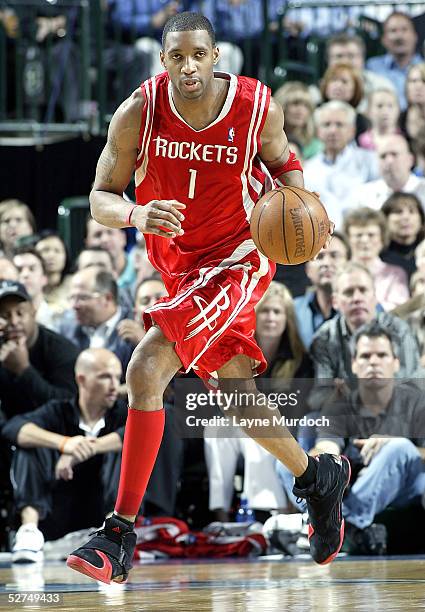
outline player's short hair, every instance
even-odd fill
[[[208,18],[199,13],[193,12],[181,12],[169,18],[164,27],[162,35],[162,48],[165,48],[166,35],[170,32],[177,32],[186,31],[203,30],[207,31],[211,41],[212,46],[215,47],[216,43],[215,33],[212,25]]]
[[[352,357],[356,357],[358,343],[361,337],[365,337],[371,339],[379,338],[383,337],[388,339],[394,357],[397,357],[397,349],[392,336],[388,329],[382,326],[377,320],[374,320],[362,326],[354,333],[350,345]]]

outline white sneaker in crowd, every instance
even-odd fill
[[[43,556],[44,536],[34,523],[28,523],[21,526],[16,533],[15,540],[12,550],[12,563],[25,563],[38,562],[43,560]]]

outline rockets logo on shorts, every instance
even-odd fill
[[[209,303],[203,298],[199,296],[194,296],[193,300],[199,308],[200,312],[188,322],[187,327],[191,327],[196,323],[203,321],[187,335],[183,340],[189,340],[206,328],[208,328],[210,331],[214,329],[216,325],[216,320],[222,312],[228,309],[230,305],[230,301],[228,296],[228,292],[232,285],[229,284],[224,287],[220,285],[220,291],[213,300]]]

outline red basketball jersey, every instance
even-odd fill
[[[260,136],[268,111],[271,91],[262,83],[254,79],[221,73],[215,75],[229,81],[228,94],[222,109],[216,120],[203,129],[195,130],[180,116],[173,102],[171,83],[167,73],[163,73],[141,84],[146,101],[142,115],[138,156],[135,173],[137,203],[144,204],[154,199],[174,199],[186,204],[182,226],[186,233],[171,240],[150,234],[146,235],[148,255],[152,263],[172,284],[195,268],[217,264],[235,251],[244,242],[249,250],[256,250],[250,235],[249,221],[254,204],[263,193],[273,187],[270,176],[258,156],[261,148]]]

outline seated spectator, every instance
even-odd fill
[[[369,122],[366,117],[356,110],[364,95],[362,78],[360,71],[353,67],[352,64],[339,64],[337,63],[329,67],[326,71],[321,81],[320,88],[321,95],[324,102],[335,100],[343,101],[352,106],[356,113],[356,127],[355,134],[357,141],[360,134],[366,131],[369,127]]]
[[[0,348],[0,391],[1,409],[8,418],[17,414],[33,410],[51,399],[69,398],[75,391],[73,376],[74,364],[79,351],[66,338],[36,323],[35,310],[30,297],[23,285],[13,281],[1,281],[0,286],[0,317],[6,321]]]
[[[363,89],[363,97],[357,108],[362,113],[366,112],[368,104],[368,99],[371,93],[377,89],[389,89],[394,90],[391,81],[382,76],[365,69],[366,46],[364,41],[360,36],[343,32],[340,32],[328,39],[326,47],[326,55],[328,68],[339,63],[349,64],[359,71],[362,79]]]
[[[129,312],[124,310],[118,303],[118,288],[113,276],[108,272],[100,270],[95,267],[89,267],[74,274],[70,283],[69,301],[73,307],[74,317],[66,316],[62,317],[59,327],[62,334],[77,346],[81,350],[88,348],[107,348],[116,354],[120,360],[124,375],[134,347],[118,335],[117,325],[121,320],[130,316]]]
[[[142,235],[142,240],[138,240],[136,244],[133,248],[129,256],[132,262],[135,271],[136,277],[135,286],[139,285],[142,281],[150,277],[157,272],[150,262],[148,258],[147,253],[145,242]]]
[[[415,195],[401,192],[394,192],[384,203],[381,209],[387,220],[387,225],[390,242],[380,254],[381,259],[385,262],[402,267],[410,277],[416,269],[415,258],[415,250],[418,245],[425,237],[425,215],[420,201]]]
[[[319,152],[322,148],[322,143],[315,135],[315,127],[313,118],[313,114],[315,106],[306,84],[298,81],[287,82],[274,93],[274,98],[282,107],[284,111],[285,121],[285,132],[289,141],[295,140],[296,142],[300,143],[302,159],[307,160]]]
[[[416,167],[414,168],[414,172],[417,176],[422,178],[425,177],[425,127],[421,127],[417,134],[412,146],[416,159]]]
[[[217,69],[237,74],[242,73],[247,76],[258,77],[258,59],[262,53],[264,31],[265,27],[264,18],[264,9],[262,3],[255,0],[191,0],[189,4],[189,10],[202,13],[210,20],[216,33],[217,45],[220,50],[220,58],[217,64]],[[276,7],[280,8],[281,2],[277,0],[268,1],[268,18],[270,22],[277,17]]]
[[[358,381],[357,389],[350,392],[345,401],[339,401],[327,406],[324,412],[330,425],[319,429],[318,439],[310,454],[315,455],[325,452],[338,455],[342,453],[350,459],[353,476],[350,488],[344,499],[343,512],[346,523],[346,541],[352,554],[386,554],[386,529],[373,523],[375,516],[389,506],[401,508],[419,503],[425,490],[425,470],[421,455],[425,446],[425,410],[422,393],[418,388],[402,383],[396,384],[395,378],[401,368],[398,356],[399,341],[391,336],[387,328],[374,321],[360,329],[353,338],[352,370]],[[299,504],[292,493],[293,477],[280,463],[277,468],[286,492],[295,505],[304,512],[304,501]]]
[[[44,539],[56,539],[76,530],[100,525],[106,513],[113,510],[118,485],[120,465],[120,455],[127,413],[125,406],[117,404],[117,392],[121,375],[121,364],[115,355],[106,349],[88,349],[80,354],[75,365],[75,377],[78,389],[78,398],[51,400],[34,411],[20,415],[10,420],[2,430],[3,436],[18,447],[13,457],[12,468],[15,503],[21,517],[21,525],[17,532],[12,552],[12,562],[34,562],[43,560]]]
[[[141,281],[136,289],[133,313],[135,319],[122,319],[117,326],[118,335],[127,342],[136,345],[142,340],[146,333],[144,328],[143,319],[143,315],[146,310],[152,306],[167,294],[164,284],[160,277],[156,275]]]
[[[376,139],[387,134],[399,133],[398,122],[400,112],[398,100],[395,92],[392,88],[380,89],[376,89],[369,94],[367,112],[367,116],[371,124],[370,128],[359,136],[358,141],[359,145],[363,148],[371,150],[376,150]]]
[[[318,137],[323,142],[324,150],[313,157],[304,166],[304,177],[306,188],[319,193],[327,209],[330,218],[334,221],[338,230],[342,224],[342,215],[350,193],[356,191],[359,185],[377,178],[378,170],[374,153],[360,148],[353,141],[355,133],[355,110],[345,102],[336,100],[326,103],[316,109],[315,115]]]
[[[417,36],[413,22],[409,15],[395,11],[387,17],[383,25],[383,35],[381,41],[387,53],[384,55],[372,57],[366,62],[366,67],[371,71],[387,78],[392,82],[397,91],[401,110],[405,110],[407,103],[405,95],[405,85],[407,73],[410,66],[424,61],[416,52]]]
[[[59,318],[68,307],[68,297],[70,277],[68,275],[70,268],[70,260],[67,248],[61,237],[55,232],[51,230],[44,230],[38,236],[35,248],[44,261],[47,278],[47,284],[44,290],[45,297],[48,304],[54,313],[55,317]]]
[[[44,289],[47,284],[47,278],[44,261],[39,253],[33,247],[22,247],[15,252],[13,260],[19,274],[18,280],[24,285],[31,299],[36,312],[36,322],[54,331],[57,327],[57,322],[53,312],[47,303],[44,294]]]
[[[248,500],[248,506],[258,510],[266,510],[285,507],[285,499],[281,494],[274,469],[275,459],[255,441],[240,431],[240,436],[229,438],[220,437],[224,428],[207,426],[204,431],[204,448],[209,477],[209,506],[217,520],[229,520],[229,512],[233,495],[233,483],[239,454],[244,457],[244,495]],[[287,289],[280,283],[272,282],[267,291],[256,307],[256,339],[268,363],[267,370],[263,373],[265,394],[272,389],[290,389],[294,379],[312,376],[311,362],[302,343],[296,324],[293,301]],[[276,380],[276,387],[272,385]]]
[[[309,350],[314,334],[324,322],[334,317],[336,313],[332,301],[332,282],[338,267],[345,264],[351,255],[349,246],[344,236],[334,231],[329,247],[322,249],[315,258],[306,263],[306,272],[312,286],[308,288],[304,295],[295,298],[294,303],[295,311],[299,333],[305,347]]]
[[[415,194],[425,208],[425,179],[418,178],[412,171],[414,160],[407,141],[401,134],[393,134],[380,137],[376,143],[376,152],[378,160],[380,178],[371,181],[363,185],[359,185],[357,189],[353,190],[349,199],[349,207],[355,208],[366,205],[374,209],[380,209],[389,196],[398,191]]]
[[[383,248],[387,245],[388,239],[386,219],[382,213],[366,207],[363,207],[352,211],[347,214],[344,221],[344,232],[348,239],[352,255],[351,260],[362,265],[370,271],[374,281],[375,293],[377,301],[385,310],[389,310],[409,299],[408,280],[407,274],[403,268],[383,262],[379,255]]]
[[[423,267],[412,274],[410,286],[412,296],[411,301],[411,307],[399,316],[405,319],[410,326],[418,341],[421,357],[421,363],[424,368],[425,366],[425,270]],[[425,251],[425,242],[422,243],[422,250]]]
[[[424,126],[425,118],[425,62],[411,66],[407,72],[406,85],[406,97],[408,108],[400,115],[400,125],[403,132],[410,142],[415,139],[420,128]]]
[[[22,202],[16,199],[11,199],[0,202],[0,249],[6,255],[11,256],[20,239],[33,235],[36,230],[36,223],[32,212],[28,206]]]
[[[114,265],[111,253],[102,247],[96,247],[88,247],[81,250],[76,260],[76,272],[90,267],[94,267],[111,273],[116,281],[117,274]],[[131,310],[133,306],[133,298],[129,287],[118,288],[118,300],[120,305],[126,310]]]
[[[110,228],[102,225],[89,216],[87,220],[85,246],[88,247],[102,247],[110,253],[114,263],[118,287],[131,287],[135,280],[135,272],[130,259],[125,252],[126,240],[126,235],[123,230],[116,228]]]
[[[351,368],[351,360],[350,345],[352,334],[362,326],[375,320],[390,333],[397,345],[400,368],[397,374],[400,378],[420,378],[424,376],[424,372],[420,366],[420,360],[418,344],[408,324],[397,317],[385,312],[376,312],[377,302],[371,272],[359,263],[349,262],[336,272],[333,285],[333,306],[339,311],[336,316],[322,325],[315,335],[311,347],[311,353],[315,368],[315,385],[309,399],[309,404],[313,410],[320,410],[335,396],[344,395],[355,378]]]
[[[82,248],[76,259],[75,266],[77,271],[93,266],[95,266],[112,274],[115,275],[115,270],[111,253],[107,250],[99,246]]]
[[[0,255],[0,281],[9,280],[18,281],[18,271],[12,260],[5,256]]]

